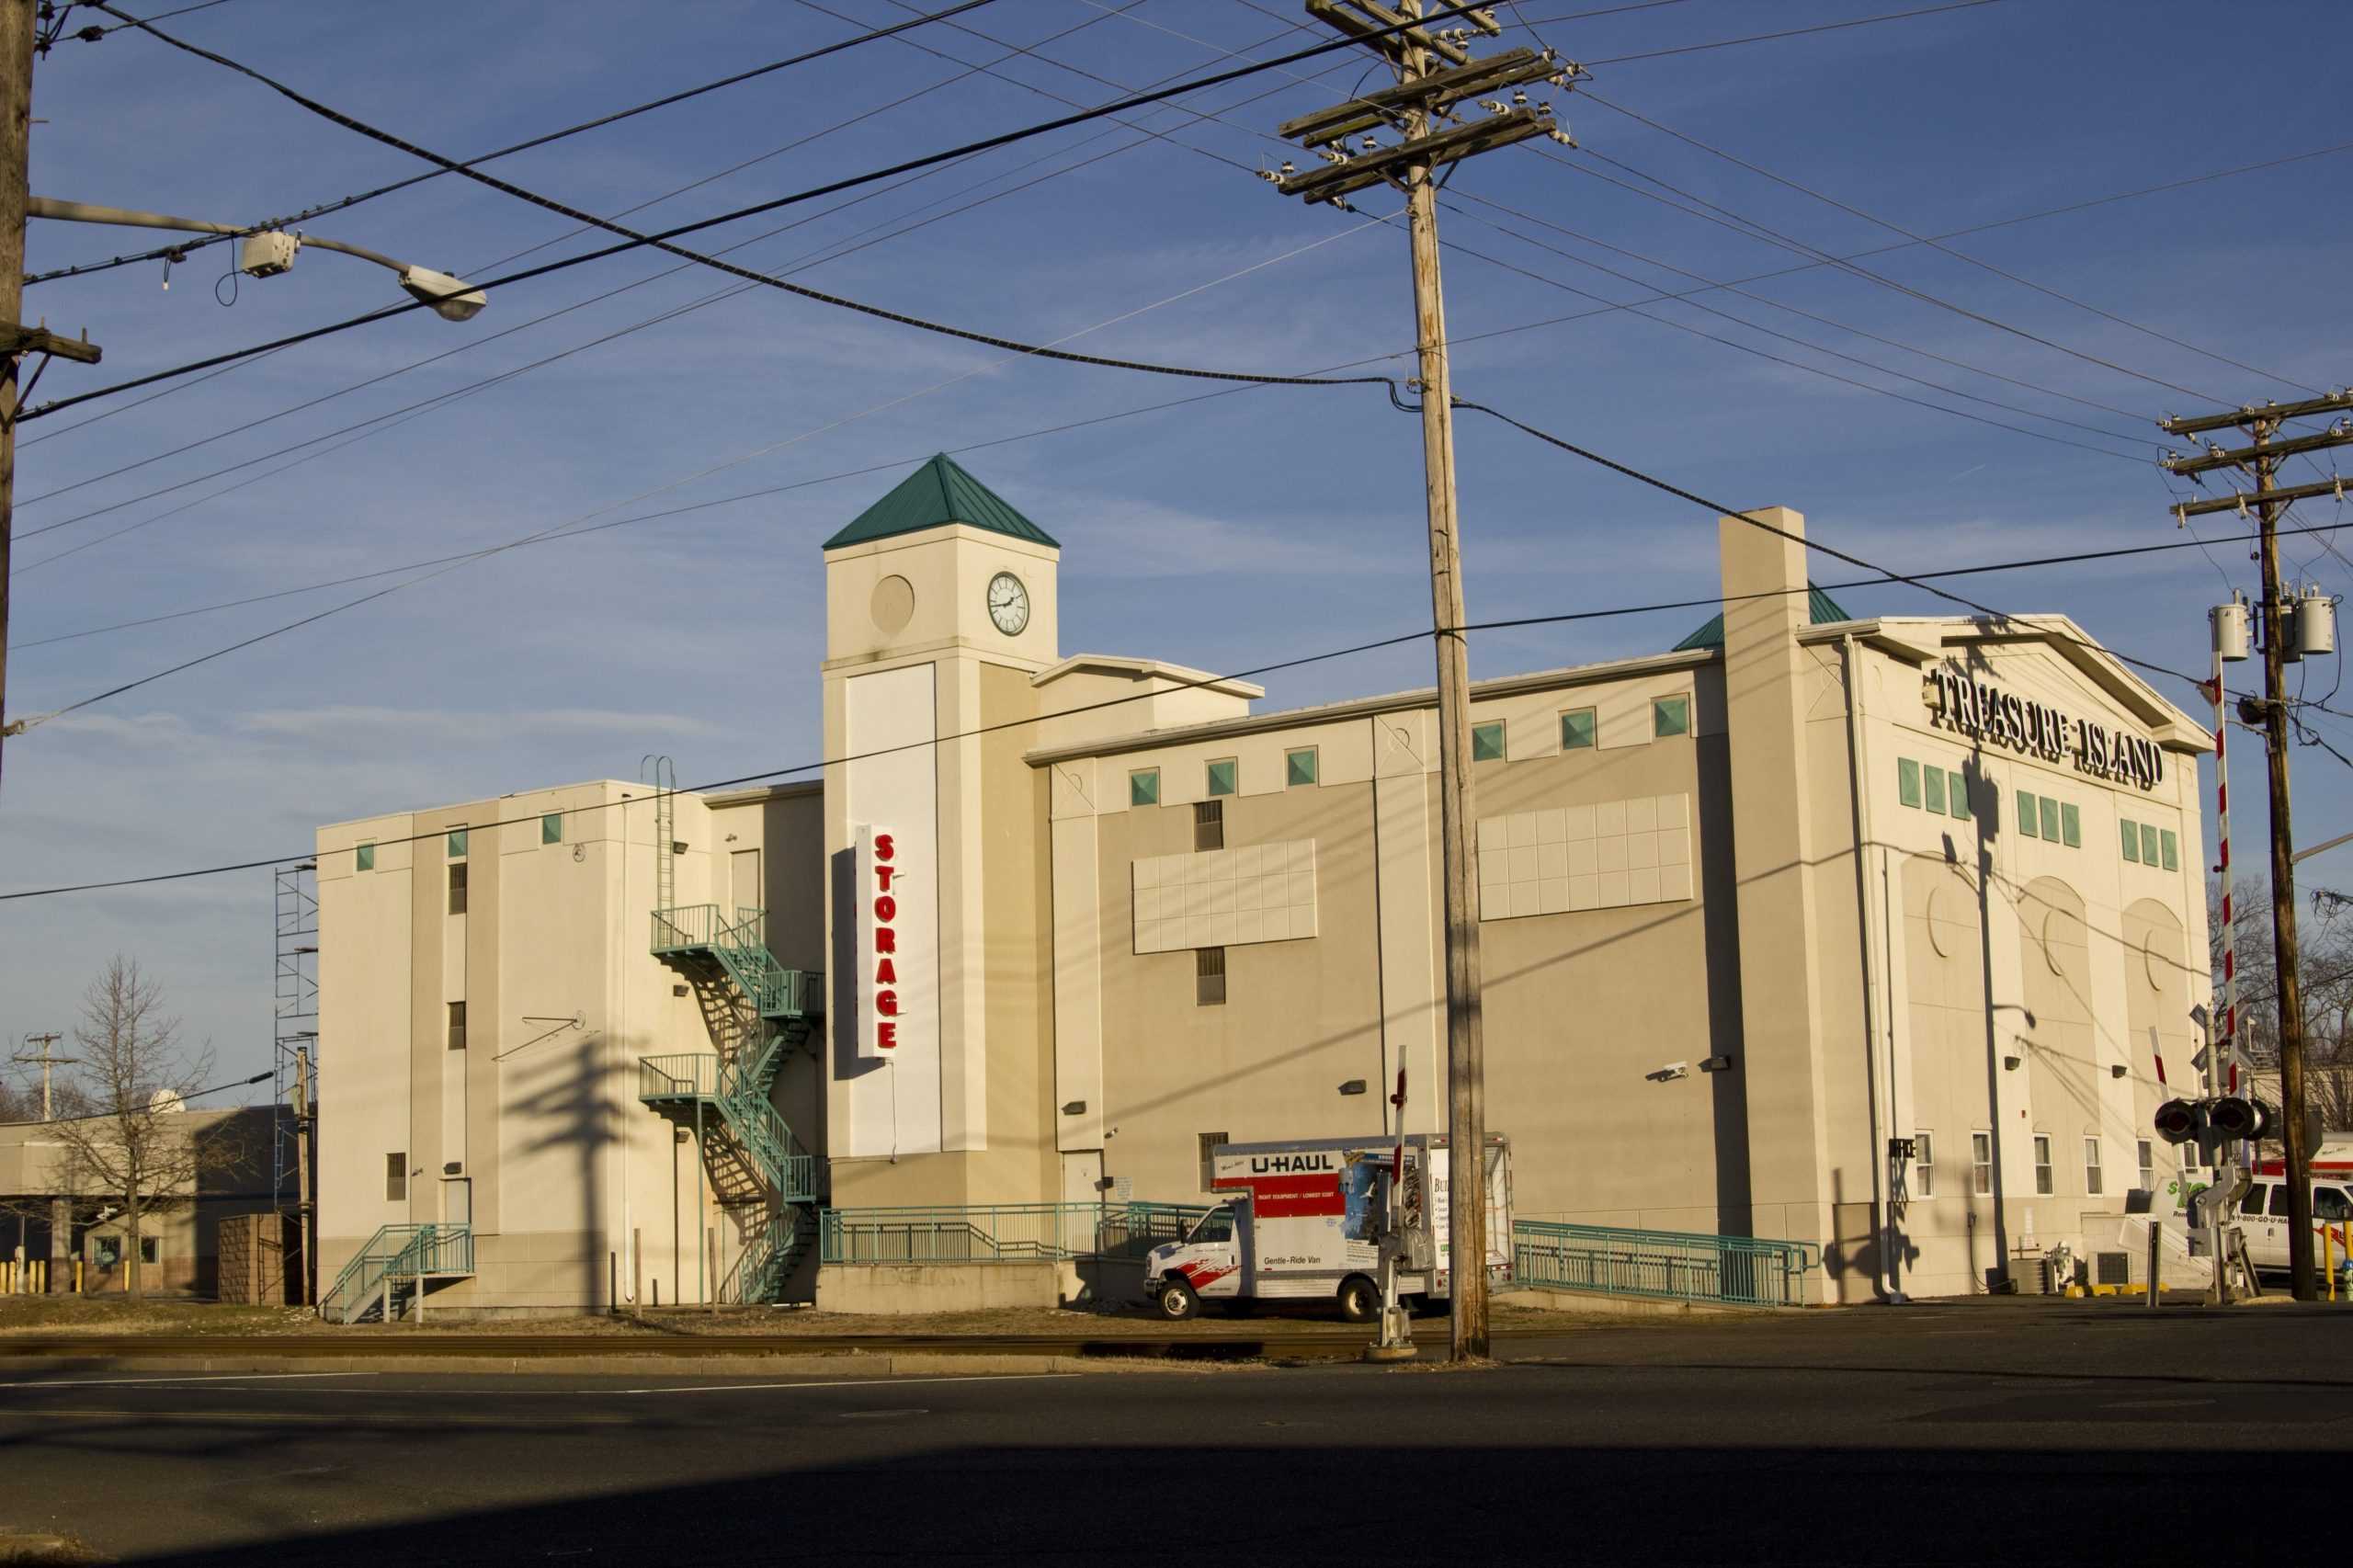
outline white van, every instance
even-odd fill
[[[2289,1268],[2290,1191],[2283,1176],[2258,1174],[2241,1201],[2236,1219],[2245,1238],[2249,1258],[2257,1269],[2284,1271]],[[2347,1237],[2353,1234],[2353,1197],[2344,1177],[2331,1174],[2317,1176],[2312,1183],[2313,1214],[2315,1224],[2315,1263],[2322,1258],[2322,1244],[2317,1233],[2325,1227],[2331,1234],[2327,1244],[2331,1260],[2340,1267],[2347,1256]]]
[[[1376,1137],[1220,1145],[1211,1153],[1211,1189],[1234,1196],[1198,1221],[1182,1241],[1155,1247],[1147,1258],[1143,1292],[1162,1316],[1176,1321],[1193,1317],[1205,1301],[1233,1302],[1261,1299],[1333,1299],[1347,1322],[1369,1322],[1380,1311],[1378,1239],[1389,1210],[1397,1140]],[[1451,1294],[1449,1150],[1445,1137],[1423,1134],[1404,1138],[1399,1296],[1438,1299]],[[1491,1133],[1484,1153],[1489,1277],[1507,1281],[1512,1259],[1507,1141]]]

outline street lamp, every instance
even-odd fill
[[[234,225],[31,196],[27,204],[28,217],[71,222],[153,228],[241,237],[239,270],[258,279],[289,271],[299,250],[305,245],[356,256],[393,271],[403,290],[449,321],[464,322],[478,314],[488,303],[485,292],[451,275],[400,260],[360,246],[284,230],[250,231]]]

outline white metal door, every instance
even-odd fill
[[[731,893],[733,907],[738,910],[765,907],[765,895],[762,881],[762,851],[756,848],[733,851],[731,857]]]

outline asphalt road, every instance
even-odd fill
[[[63,1531],[124,1560],[192,1563],[718,1563],[949,1558],[970,1562],[2016,1562],[2342,1557],[2353,1465],[2353,1312],[2287,1308],[2151,1312],[2111,1305],[1985,1303],[1750,1320],[1642,1323],[1510,1339],[1503,1367],[1461,1372],[1337,1367],[886,1380],[342,1373],[0,1375],[0,1528]]]

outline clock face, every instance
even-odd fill
[[[986,598],[988,612],[993,622],[1000,631],[1009,636],[1017,635],[1027,628],[1030,612],[1029,600],[1026,587],[1018,578],[1009,573],[1000,572],[992,578],[987,586]]]

